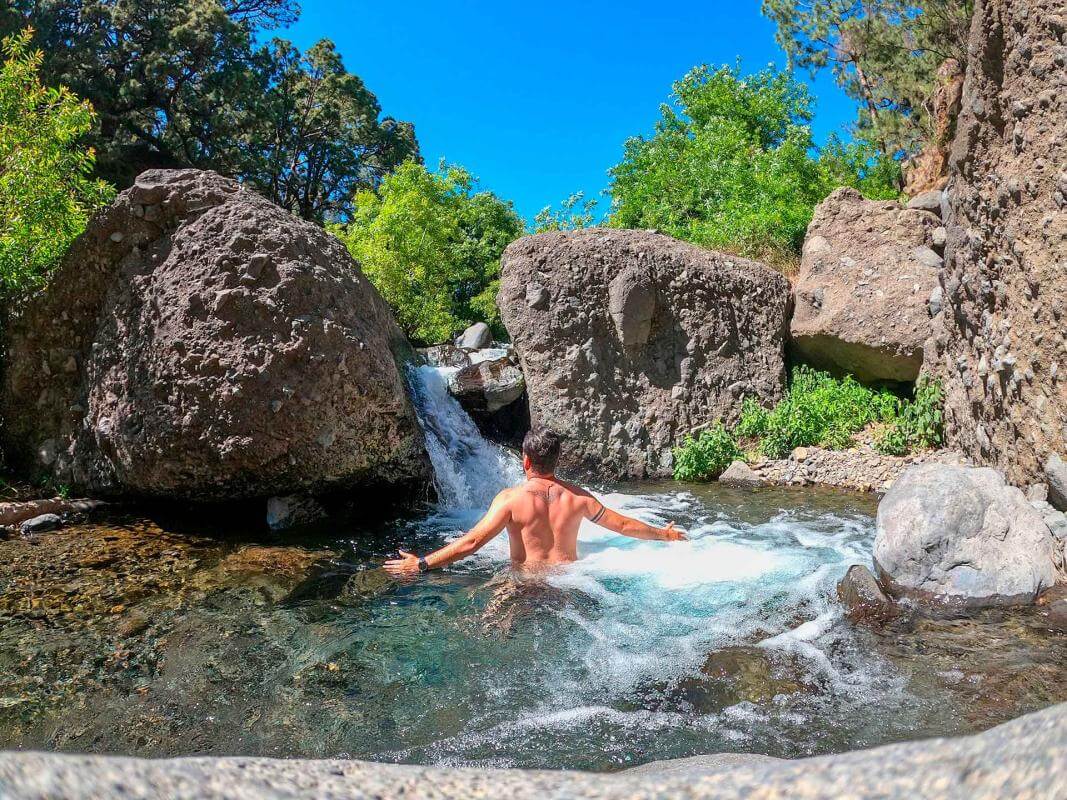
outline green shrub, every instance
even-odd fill
[[[404,332],[417,343],[434,344],[449,340],[454,333],[479,320],[488,323],[499,336],[502,332],[494,297],[499,288],[500,257],[507,245],[523,233],[522,223],[511,204],[486,191],[475,191],[475,179],[463,168],[444,165],[435,173],[410,160],[384,179],[379,189],[357,192],[351,223],[329,227],[361,265],[362,270],[394,310]]]
[[[903,455],[913,450],[939,446],[943,441],[943,391],[939,382],[923,379],[916,384],[913,400],[902,404],[900,412],[875,443],[875,447],[881,452],[892,455]]]
[[[793,370],[790,386],[784,399],[771,411],[758,411],[754,403],[743,405],[738,435],[760,437],[760,453],[772,458],[783,458],[795,447],[816,445],[832,449],[844,449],[852,444],[852,435],[871,423],[892,420],[898,412],[899,400],[888,390],[873,390],[861,385],[850,376],[839,380],[826,373],[800,366]]]
[[[651,135],[632,137],[625,142],[622,161],[610,170],[612,209],[608,224],[621,228],[654,228],[699,245],[730,251],[760,259],[789,273],[796,266],[806,230],[816,205],[839,185],[852,185],[878,198],[895,195],[894,187],[886,185],[885,159],[878,160],[872,151],[832,139],[817,157],[811,127],[815,102],[804,83],[772,66],[746,76],[736,68],[698,66],[676,82]]]
[[[44,54],[30,49],[31,30],[3,40],[3,62],[0,66],[0,303],[20,298],[43,284],[74,238],[82,232],[92,211],[112,198],[113,189],[91,177],[95,154],[81,142],[93,125],[93,109],[64,88],[45,87],[38,77]]]
[[[719,476],[731,462],[741,458],[742,454],[730,432],[721,423],[717,422],[704,430],[695,438],[687,436],[682,445],[674,449],[674,476],[675,480],[692,481],[710,480]]]

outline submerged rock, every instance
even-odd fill
[[[672,691],[672,695],[683,700],[699,713],[712,713],[742,702],[765,704],[777,696],[791,694],[809,688],[797,674],[797,665],[793,663],[778,663],[769,651],[756,647],[740,646],[724,648],[709,655],[700,670],[700,676],[682,679]]]
[[[796,304],[790,326],[791,342],[809,361],[823,368],[850,373],[863,381],[915,381],[922,365],[923,345],[930,332],[929,298],[937,286],[942,258],[933,250],[934,231],[942,224],[936,215],[922,208],[904,208],[899,202],[866,200],[857,190],[848,187],[835,190],[817,209],[808,230],[795,287]]]
[[[59,515],[52,513],[46,513],[32,518],[21,523],[19,529],[22,535],[27,535],[60,529],[63,525],[63,520]]]
[[[290,495],[281,497],[270,497],[267,503],[266,521],[269,529],[277,531],[312,523],[324,519],[327,515],[325,508],[315,499],[311,497]]]
[[[151,170],[93,220],[73,246],[47,289],[33,300],[7,333],[7,369],[0,399],[6,450],[29,463],[49,440],[50,468],[58,479],[96,494],[216,500],[369,487],[397,489],[428,485],[431,469],[397,361],[406,357],[408,345],[385,303],[336,238],[225,177],[196,170]]]
[[[845,576],[837,585],[837,593],[840,600],[847,610],[847,614],[853,622],[878,624],[895,615],[896,609],[892,601],[884,592],[871,571],[864,565],[853,565],[848,570]]]
[[[710,251],[649,231],[590,229],[527,236],[510,245],[503,256],[499,306],[525,375],[532,423],[551,426],[565,435],[561,469],[609,478],[668,476],[672,469],[672,448],[688,432],[716,418],[736,421],[744,395],[769,405],[781,398],[785,378],[784,345],[789,299],[788,280],[758,262]]]
[[[1048,525],[1019,489],[1006,484],[1003,475],[992,469],[929,463],[909,468],[890,488],[878,507],[874,557],[882,582],[892,593],[924,601],[971,607],[1028,604],[1057,580],[1055,541]]]

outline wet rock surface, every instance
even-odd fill
[[[934,240],[941,219],[929,209],[937,192],[925,196],[931,201],[906,208],[894,201],[869,201],[852,188],[839,188],[818,206],[807,232],[800,269],[794,289],[796,300],[790,327],[791,343],[811,362],[823,368],[852,374],[862,381],[915,381],[922,365],[923,345],[930,332],[929,298],[937,285],[942,260]]]
[[[865,565],[852,565],[837,587],[838,597],[847,610],[849,618],[854,622],[868,624],[879,624],[899,613],[893,602],[886,594],[872,572]]]
[[[1067,71],[1064,67],[1063,0],[983,0],[976,4],[970,31],[967,73],[961,110],[952,150],[945,222],[948,235],[941,284],[944,307],[927,348],[926,365],[944,384],[947,442],[978,462],[998,467],[1018,486],[1042,480],[1042,467],[1051,454],[1067,457],[1067,292]]]
[[[742,395],[770,405],[780,399],[784,381],[784,342],[789,295],[787,280],[758,262],[708,251],[650,231],[591,229],[526,236],[509,246],[503,257],[499,306],[526,378],[532,423],[552,426],[566,436],[561,466],[564,471],[595,473],[601,478],[659,476],[671,474],[671,449],[685,433],[718,417],[736,422]]]
[[[1006,484],[1003,475],[992,469],[930,463],[911,467],[896,481],[879,504],[874,556],[881,580],[891,591],[924,602],[941,602],[973,606],[1030,604],[1061,575],[1057,567],[1056,540],[1043,518],[1018,489]]]
[[[24,463],[94,495],[133,495],[200,500],[226,500],[300,491],[316,493],[365,487],[411,489],[428,485],[430,473],[419,430],[398,365],[408,346],[384,302],[337,239],[212,171],[147,171],[89,226],[73,246],[48,289],[7,330],[5,379],[0,399],[5,420],[5,449]]]

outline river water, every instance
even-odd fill
[[[258,531],[140,512],[25,541],[0,542],[0,746],[147,755],[228,754],[357,758],[418,763],[607,769],[699,753],[739,751],[794,757],[978,729],[1067,698],[1067,637],[1043,630],[1039,614],[996,611],[941,620],[909,614],[877,632],[845,620],[833,588],[850,564],[870,562],[875,501],[867,496],[808,489],[741,490],[669,483],[598,487],[605,504],[652,522],[675,521],[690,532],[687,544],[628,540],[587,524],[580,535],[581,560],[540,581],[518,581],[509,574],[506,533],[466,562],[416,581],[398,584],[376,567],[399,547],[425,552],[467,529],[499,489],[519,479],[517,459],[485,441],[446,390],[447,371],[422,367],[411,381],[442,498],[437,505],[373,525],[336,520],[293,538],[264,540]]]

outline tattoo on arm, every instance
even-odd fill
[[[606,511],[606,507],[600,502],[600,507],[594,516],[590,518],[590,522],[596,523],[602,518]]]

